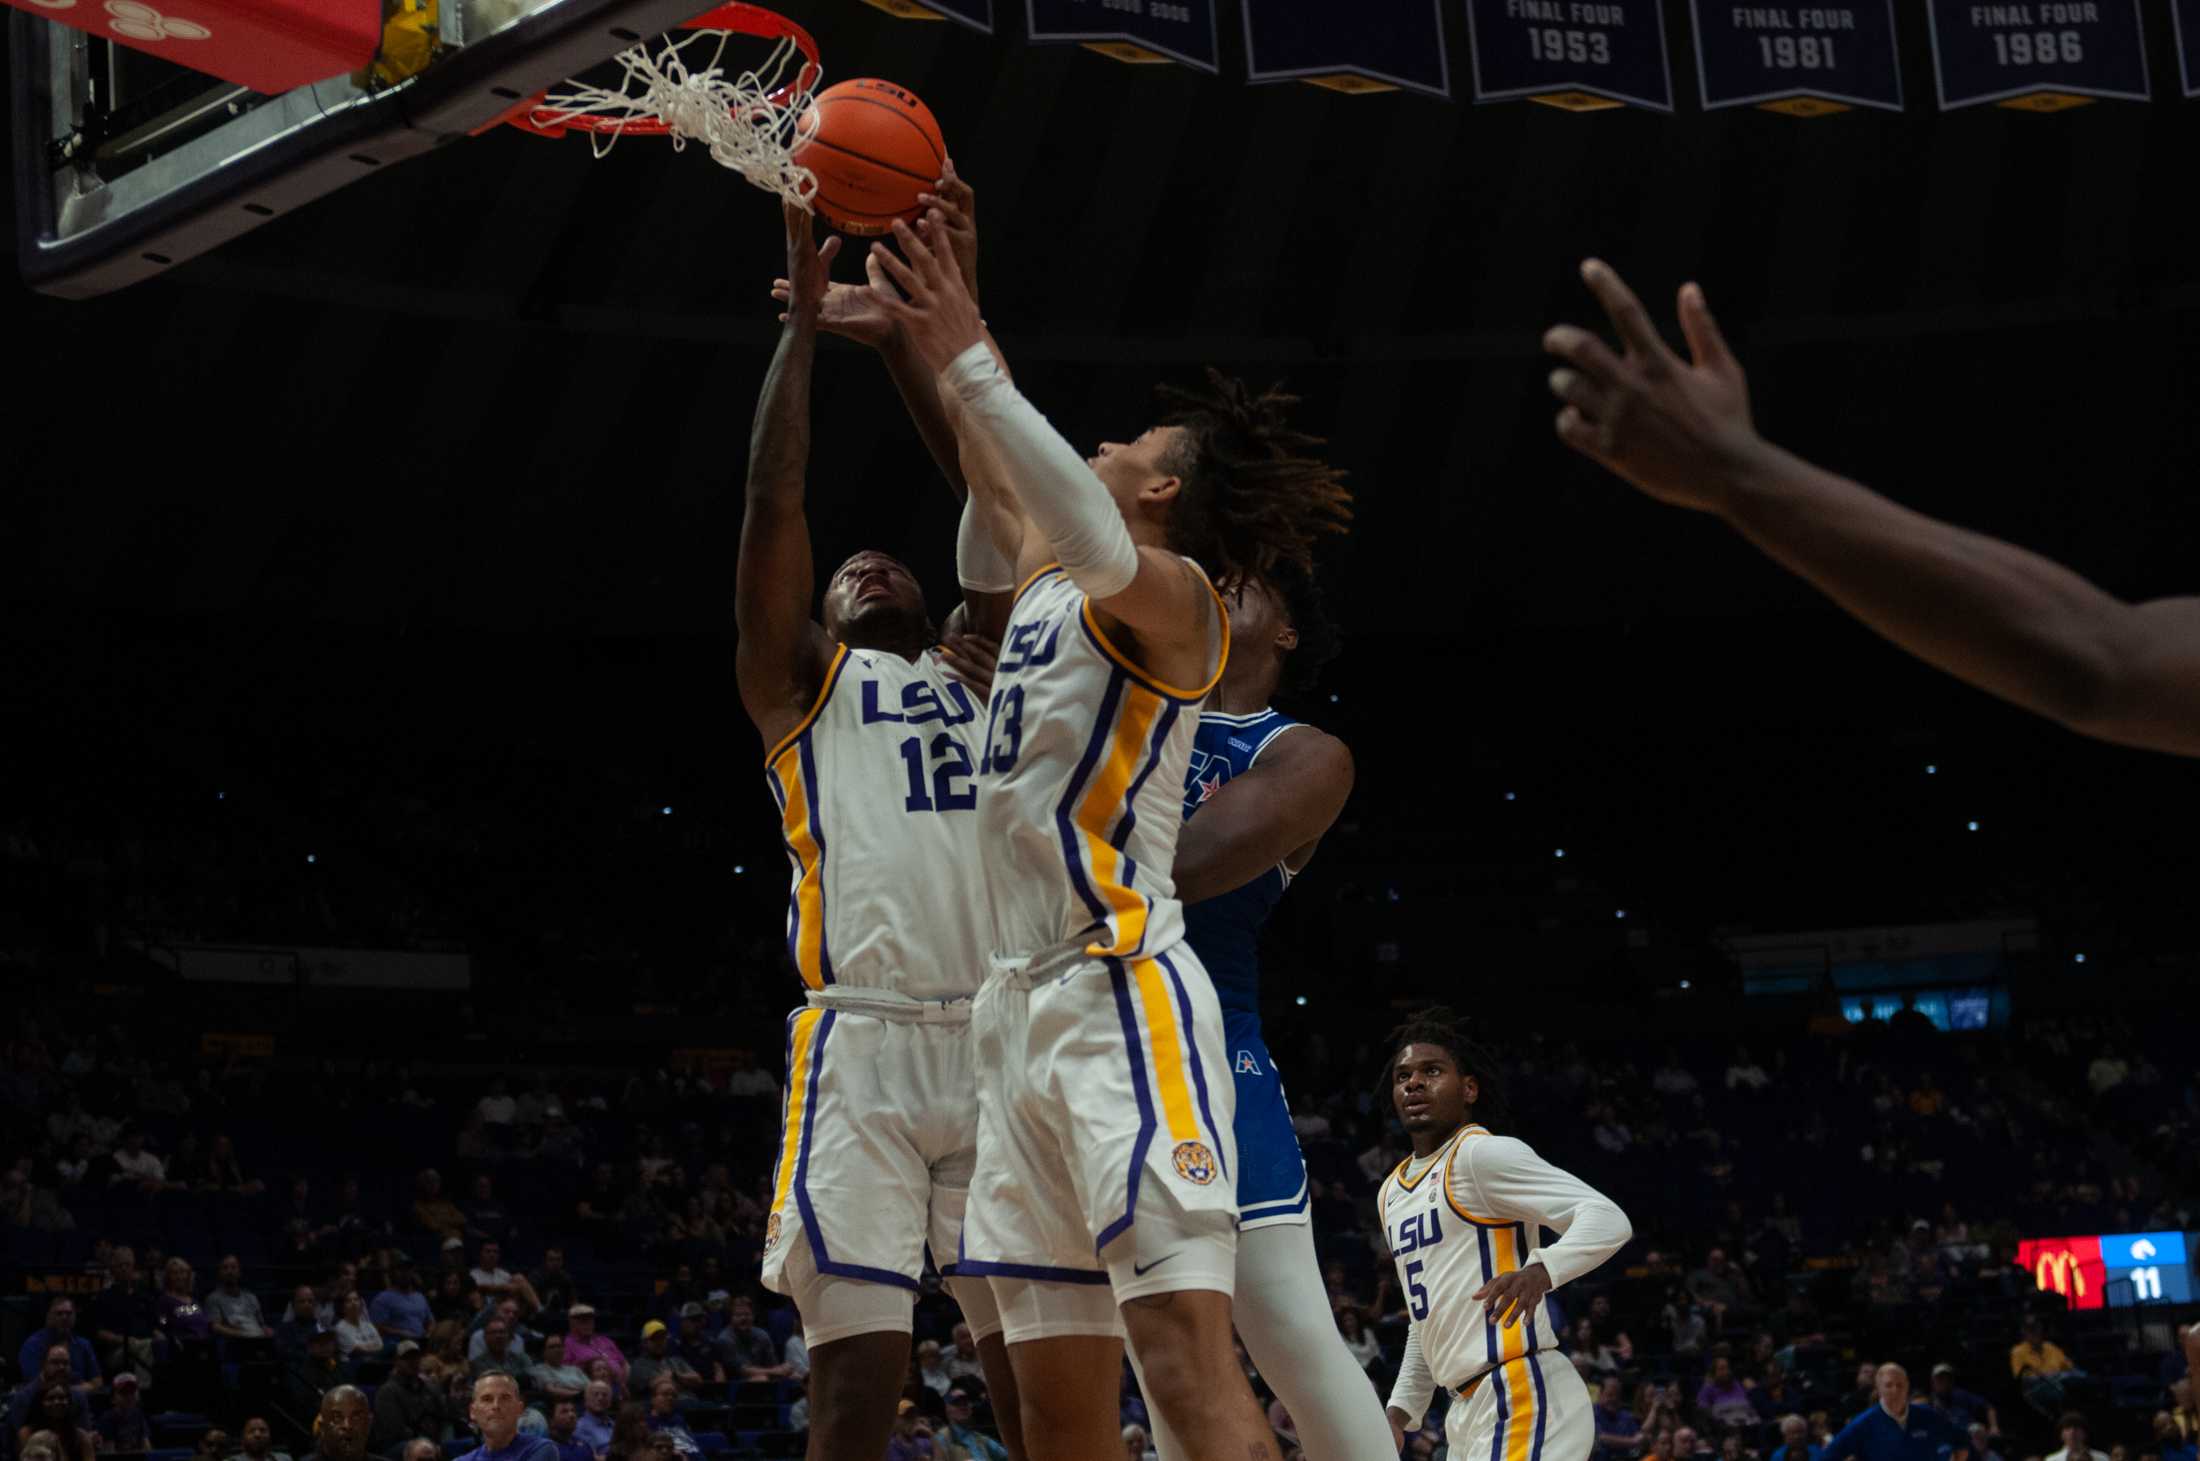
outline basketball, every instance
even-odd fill
[[[793,161],[813,172],[818,182],[812,205],[835,227],[849,234],[868,236],[887,233],[896,219],[915,220],[918,193],[930,190],[940,177],[947,154],[937,121],[922,100],[903,87],[884,80],[865,78],[841,82],[820,93],[812,104],[818,121],[813,138],[793,152]]]

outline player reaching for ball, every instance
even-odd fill
[[[1396,1436],[1419,1425],[1437,1384],[1452,1393],[1444,1427],[1451,1456],[1502,1461],[1586,1461],[1596,1439],[1592,1402],[1563,1352],[1544,1300],[1552,1290],[1598,1267],[1631,1239],[1632,1227],[1617,1205],[1577,1178],[1543,1160],[1524,1141],[1491,1132],[1482,1122],[1503,1120],[1502,1090],[1495,1064],[1463,1032],[1447,1010],[1425,1010],[1393,1031],[1382,1087],[1407,1134],[1413,1153],[1381,1184],[1377,1212],[1408,1303],[1409,1335],[1388,1409]],[[1563,1235],[1554,1245],[1541,1243],[1545,1227]]]
[[[1746,379],[1695,283],[1681,288],[1677,312],[1692,358],[1684,361],[1666,346],[1635,295],[1607,264],[1589,259],[1581,273],[1611,318],[1621,344],[1618,354],[1587,330],[1563,323],[1546,332],[1545,347],[1567,363],[1551,373],[1560,439],[1660,501],[1717,515],[1773,559],[1804,578],[1865,624],[1919,658],[1988,692],[2098,739],[2189,756],[2200,755],[2200,596],[2134,603],[2119,600],[2054,562],[2007,543],[1925,517],[1764,441],[1751,420]]]
[[[975,1155],[977,1111],[970,1005],[991,941],[986,921],[975,782],[980,706],[929,652],[935,641],[920,587],[905,566],[880,551],[856,553],[827,582],[820,623],[810,617],[814,573],[805,510],[810,378],[819,306],[837,239],[816,248],[808,213],[786,205],[789,313],[765,382],[754,427],[735,585],[737,689],[769,750],[765,763],[792,867],[787,946],[808,993],[788,1024],[787,1102],[761,1273],[767,1286],[796,1298],[811,1353],[811,1458],[883,1455],[909,1359],[913,1312],[926,1250],[945,1255],[957,1250]],[[950,1279],[990,1377],[1010,1384],[998,1319],[985,1282]],[[968,596],[980,624],[1005,610],[1005,596]]]
[[[997,663],[979,784],[994,956],[973,1015],[979,1041],[980,1151],[959,1271],[992,1277],[1029,1437],[1046,1436],[1050,1457],[1100,1461],[1121,1455],[1115,1388],[1123,1334],[1144,1363],[1149,1400],[1191,1457],[1274,1458],[1274,1441],[1232,1356],[1230,1304],[1237,1242],[1232,1101],[1214,987],[1183,939],[1183,916],[1170,877],[1197,708],[1227,663],[1229,620],[1206,569],[1231,582],[1309,560],[1315,538],[1346,526],[1349,498],[1334,469],[1304,453],[1315,443],[1285,424],[1287,399],[1215,377],[1211,395],[1180,396],[1168,421],[1083,460],[1012,386],[990,347],[945,229],[894,229],[904,260],[877,246],[867,261],[874,291],[961,410],[958,428],[972,498],[1022,580]]]

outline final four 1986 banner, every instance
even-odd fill
[[[1927,0],[1940,104],[1944,110],[1989,103],[2030,110],[2051,111],[2084,104],[2095,98],[2148,99],[2149,84],[2138,0]]]
[[[1660,5],[1654,0],[1467,0],[1477,102],[1523,97],[1570,109],[1587,110],[1629,103],[1664,111],[1672,110],[1672,86]]]
[[[1172,60],[1212,73],[1218,69],[1214,0],[1027,0],[1030,34],[1033,41],[1072,40],[1120,60],[1138,63]]]

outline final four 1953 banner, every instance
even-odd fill
[[[1099,52],[1132,63],[1176,61],[1210,73],[1219,69],[1214,0],[1027,0],[1030,35],[1034,41],[1078,41]]]
[[[1671,79],[1660,5],[1654,0],[1467,0],[1476,102],[1487,102],[1522,97],[1574,110],[1592,110],[1626,103],[1669,112],[1673,106]]]
[[[2149,83],[2138,0],[1927,0],[1940,104],[1944,110],[1989,103],[2029,110],[2052,111],[2087,103],[2096,98],[2149,99]]]
[[[1751,105],[1799,116],[1824,115],[1860,106],[1900,111],[1903,99],[1895,34],[1893,0],[1690,0],[1696,43],[1700,91],[1705,110]]]

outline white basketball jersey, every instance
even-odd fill
[[[1498,1365],[1556,1345],[1543,1305],[1501,1330],[1474,1294],[1493,1278],[1516,1270],[1541,1248],[1540,1224],[1531,1214],[1479,1212],[1466,1204],[1480,1197],[1473,1175],[1459,1161],[1461,1150],[1474,1142],[1502,1143],[1546,1168],[1522,1142],[1492,1136],[1483,1127],[1469,1124],[1429,1158],[1408,1158],[1385,1180],[1378,1200],[1384,1231],[1428,1369],[1435,1382],[1449,1388],[1463,1385]]]
[[[793,876],[787,923],[788,949],[805,986],[813,990],[836,986],[883,990],[921,1001],[973,995],[985,972],[988,940],[976,786],[978,707],[964,688],[945,677],[929,654],[910,664],[895,653],[840,646],[809,715],[767,757],[767,778],[777,803]]]
[[[1220,677],[1228,646],[1227,613],[1215,598],[1220,642],[1212,675],[1195,689],[1162,686],[1130,662],[1101,633],[1087,597],[1058,565],[1037,573],[1020,591],[1004,634],[986,729],[979,787],[979,818],[986,847],[994,953],[1015,959],[1081,943],[1092,957],[1152,959],[1180,943],[1184,928],[1172,878],[1186,772],[1199,719],[1197,706]]]

